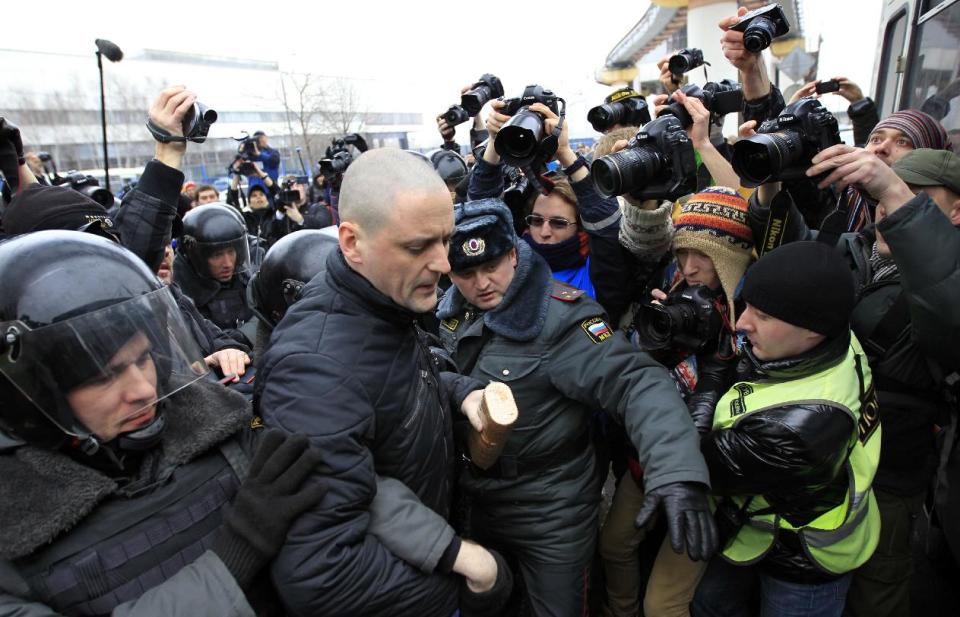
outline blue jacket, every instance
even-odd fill
[[[261,149],[259,157],[252,160],[262,162],[263,171],[269,175],[275,184],[278,182],[279,177],[280,155],[279,151],[268,146]],[[249,186],[264,185],[263,181],[259,178],[250,178],[249,182]]]

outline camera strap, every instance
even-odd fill
[[[184,136],[175,136],[165,129],[156,124],[149,117],[146,126],[147,128],[156,141],[161,143],[182,142],[188,141]]]
[[[831,246],[835,246],[838,242],[841,235],[847,231],[847,225],[850,206],[849,200],[847,197],[847,191],[843,191],[838,195],[836,208],[824,218],[817,236],[817,241],[825,243]]]
[[[783,243],[784,235],[789,220],[791,200],[784,191],[780,191],[773,199],[771,203],[762,241],[757,247],[758,257],[778,247]]]

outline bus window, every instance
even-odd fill
[[[898,58],[905,53],[904,46],[907,27],[907,14],[905,10],[891,20],[886,27],[881,62],[881,68],[876,92],[878,96],[877,104],[880,111],[880,117],[885,117],[896,110],[898,79]]]
[[[920,109],[939,120],[951,135],[951,139],[956,144],[960,135],[960,2],[954,2],[951,6],[940,9],[928,18],[922,15],[915,36],[913,59],[907,68],[907,86],[904,92],[904,108]]]

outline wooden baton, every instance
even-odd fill
[[[518,417],[518,410],[509,385],[499,382],[491,382],[484,390],[480,405],[480,412],[482,416],[484,428],[482,432],[472,431],[469,438],[468,445],[470,456],[474,464],[483,469],[489,469],[496,461],[500,455],[509,437],[513,425]]]

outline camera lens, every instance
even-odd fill
[[[658,118],[667,115],[672,115],[678,119],[682,127],[690,127],[693,123],[693,119],[682,104],[677,101],[673,101],[659,112]]]
[[[470,115],[462,106],[452,105],[442,116],[442,117],[450,127],[455,126],[466,122],[470,119]]]
[[[470,117],[476,116],[487,102],[504,94],[500,80],[495,76],[491,74],[484,74],[472,89],[461,95],[461,106],[466,110]]]
[[[792,131],[782,131],[780,132],[760,134],[737,142],[734,146],[732,165],[737,174],[746,180],[757,185],[780,178],[783,172],[798,162],[803,152],[803,145],[799,134]]]
[[[614,125],[621,123],[622,118],[623,104],[605,104],[592,108],[588,113],[587,119],[596,131],[602,132]]]
[[[471,116],[475,116],[492,97],[490,88],[485,84],[477,87],[465,93],[461,97],[461,105],[467,112]]]
[[[114,199],[111,193],[104,188],[92,185],[90,185],[77,188],[78,191],[94,201],[107,208],[109,208],[113,206]]]
[[[673,337],[674,325],[673,317],[670,311],[672,307],[659,304],[650,304],[641,306],[641,312],[636,322],[638,337],[641,349],[648,350],[657,350],[669,348]]]
[[[203,121],[209,124],[215,123],[218,119],[218,115],[216,111],[208,108],[203,111],[202,116]]]
[[[539,143],[543,137],[544,127],[543,118],[537,113],[523,108],[503,126],[495,138],[494,146],[496,151],[506,164],[521,167],[528,165],[532,162],[536,154]]]
[[[646,185],[649,181],[657,176],[663,167],[661,158],[655,153],[645,148],[632,148],[605,156],[595,160],[591,167],[591,174],[598,191],[607,198],[631,192]]]
[[[746,50],[754,53],[758,53],[769,47],[776,33],[776,26],[773,21],[765,17],[756,17],[744,31],[743,43]]]

